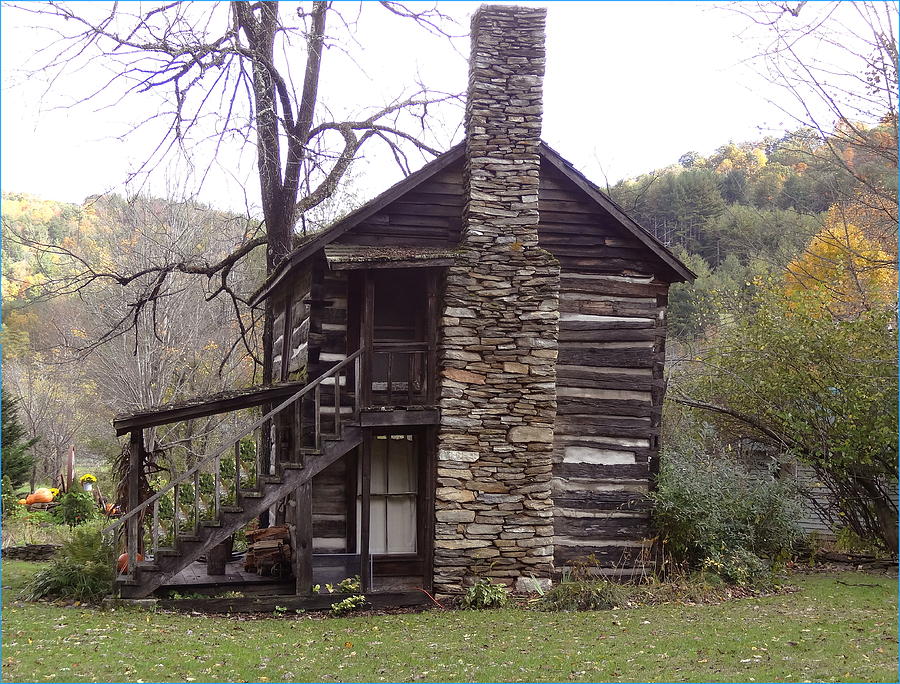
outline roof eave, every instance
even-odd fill
[[[672,282],[694,281],[697,276],[660,242],[633,219],[615,202],[588,179],[557,152],[543,141],[540,142],[540,152],[541,156],[596,202],[615,219],[630,233],[652,252],[677,276]]]

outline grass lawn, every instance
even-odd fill
[[[95,608],[16,603],[15,595],[38,564],[3,561],[3,682],[42,681],[420,681],[897,681],[897,580],[853,573],[795,577],[800,592],[708,606],[658,606],[629,610],[582,613],[545,613],[516,609],[476,612],[439,611],[371,617],[323,618],[280,616],[246,619],[143,612],[127,608],[105,613]]]

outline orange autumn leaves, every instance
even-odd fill
[[[785,278],[785,293],[791,298],[802,295],[815,297],[830,314],[839,317],[853,317],[876,308],[895,305],[898,285],[896,231],[896,224],[891,228],[883,219],[884,214],[870,204],[856,203],[850,205],[834,205],[827,213],[823,229],[813,238],[805,252],[789,264]]]

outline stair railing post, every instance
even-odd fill
[[[302,451],[304,443],[303,436],[302,396],[291,405],[293,420],[293,427],[292,462],[303,464],[303,455]]]
[[[354,379],[355,383],[353,405],[353,416],[354,422],[359,420],[361,402],[362,382],[362,362],[364,351],[354,360]]]
[[[415,371],[415,363],[418,358],[418,351],[410,351],[407,355],[407,404],[408,406],[413,404],[413,394]]]
[[[321,383],[315,387],[314,394],[314,421],[314,447],[316,451],[319,451],[321,447]]]
[[[151,532],[152,540],[152,551],[154,560],[158,558],[159,540],[159,499],[153,503],[152,528]]]
[[[173,489],[173,504],[174,508],[173,521],[173,545],[176,543],[180,527],[179,523],[180,507],[180,485],[176,485]]]
[[[240,490],[241,467],[240,450],[240,439],[234,445],[235,476],[234,481],[234,504],[236,506]]]
[[[196,535],[199,533],[200,523],[200,473],[198,469],[194,474],[193,481],[194,496],[193,507],[193,534]]]
[[[386,351],[387,361],[387,406],[393,406],[393,363],[394,351]]]
[[[334,377],[334,408],[335,412],[334,417],[334,430],[336,438],[340,438],[342,433],[341,416],[341,391],[340,387],[341,383],[341,376],[343,371],[338,371]]]

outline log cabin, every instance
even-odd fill
[[[590,556],[608,573],[636,571],[649,534],[645,497],[656,470],[665,355],[667,294],[670,284],[693,279],[693,273],[541,138],[545,9],[491,5],[474,15],[464,141],[331,226],[302,239],[259,289],[252,304],[271,307],[273,327],[271,354],[274,385],[116,418],[116,430],[130,436],[131,472],[140,473],[147,455],[144,432],[152,427],[262,406],[265,412],[167,486],[142,498],[136,473],[122,527],[127,530],[129,565],[119,579],[122,596],[140,597],[192,582],[249,586],[252,579],[236,571],[217,579],[187,572],[253,519],[287,525],[291,532],[293,559],[280,590],[309,597],[315,584],[359,574],[365,594],[398,604],[425,593],[451,597],[482,576],[525,590],[550,581],[561,569]],[[176,500],[168,531],[160,532],[166,496]]]

